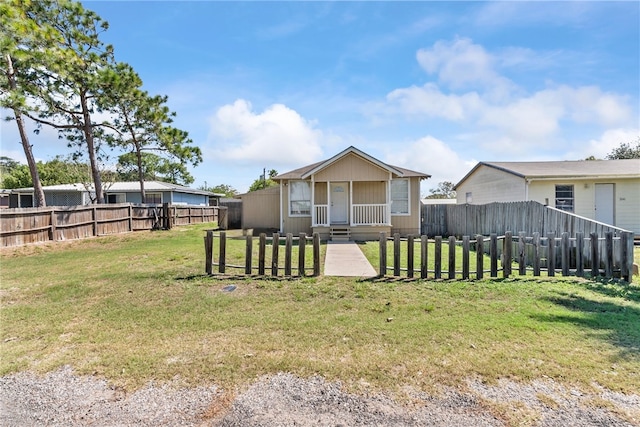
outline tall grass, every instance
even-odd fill
[[[133,389],[151,380],[162,381],[178,377],[190,384],[217,383],[230,388],[247,384],[260,375],[284,371],[304,376],[319,374],[353,388],[401,390],[405,385],[428,391],[440,384],[463,386],[470,376],[492,381],[503,377],[526,380],[545,376],[584,388],[597,384],[626,393],[640,389],[640,286],[567,278],[523,278],[471,281],[379,279],[368,281],[332,277],[277,279],[238,276],[204,276],[204,225],[175,229],[0,251],[0,375],[23,370],[44,372],[69,364],[79,372],[103,376],[113,383]],[[242,265],[244,242],[236,241],[241,249],[229,249],[230,258]],[[233,292],[223,290],[229,285],[237,286]]]

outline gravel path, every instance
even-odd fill
[[[385,396],[360,396],[343,392],[339,383],[327,383],[320,376],[304,380],[285,373],[263,378],[237,396],[229,396],[216,387],[181,388],[176,385],[149,385],[131,394],[109,386],[105,381],[91,377],[76,376],[69,367],[41,376],[25,372],[0,378],[0,426],[205,426],[464,426],[502,426],[510,424],[545,426],[640,426],[640,395],[621,395],[602,389],[597,394],[586,395],[576,390],[570,390],[549,380],[522,384],[504,380],[491,387],[478,381],[470,381],[468,395],[450,389],[437,397],[420,394],[413,395],[411,407],[400,404]],[[519,408],[515,418],[504,412],[499,420],[490,412],[489,408]]]

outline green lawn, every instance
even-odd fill
[[[317,373],[357,391],[363,387],[401,392],[403,385],[431,391],[437,384],[464,385],[466,378],[478,376],[488,381],[504,377],[523,380],[546,377],[588,389],[594,383],[626,393],[640,389],[640,285],[566,278],[523,278],[471,281],[376,279],[369,281],[328,277],[285,280],[241,276],[242,269],[228,269],[225,277],[204,275],[204,231],[210,224],[156,232],[147,232],[0,251],[0,375],[23,370],[45,372],[69,363],[79,373],[97,374],[120,386],[135,388],[151,380],[164,381],[178,376],[190,384],[215,383],[228,387],[247,385],[261,375],[284,371],[307,377]],[[243,265],[244,241],[229,240],[229,263]],[[222,290],[231,283],[237,287],[232,293]]]

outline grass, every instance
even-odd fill
[[[640,285],[564,278],[522,278],[470,281],[379,279],[368,281],[333,277],[301,278],[289,280],[239,276],[209,277],[204,274],[204,225],[16,249],[0,250],[0,376],[23,370],[46,372],[70,364],[78,373],[99,375],[116,384],[133,390],[152,380],[161,382],[178,377],[190,384],[216,383],[231,389],[250,383],[261,375],[285,371],[305,377],[320,373],[329,380],[341,380],[348,388],[401,391],[405,386],[432,391],[440,384],[463,386],[470,376],[492,381],[505,377],[523,381],[547,376],[561,382],[586,388],[596,383],[615,391],[636,392],[640,387]],[[230,239],[229,262],[243,265],[244,242]],[[232,292],[222,291],[230,283],[238,287]]]

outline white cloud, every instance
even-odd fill
[[[439,182],[447,181],[455,183],[467,173],[471,166],[475,165],[476,161],[468,161],[461,159],[457,153],[444,142],[434,137],[429,135],[412,142],[394,150],[385,156],[385,162],[394,165],[429,174],[432,177],[423,183],[423,187],[430,188],[435,188]]]
[[[439,83],[429,82],[421,87],[414,86],[396,89],[388,93],[386,100],[388,106],[380,111],[393,115],[404,115],[412,117],[437,118],[459,123],[472,130],[479,138],[476,143],[492,153],[518,155],[534,149],[550,147],[563,138],[564,129],[577,125],[600,126],[608,127],[629,125],[633,120],[633,109],[627,96],[606,92],[596,86],[549,85],[546,89],[527,94],[525,90],[499,74],[493,68],[497,66],[516,66],[535,60],[535,53],[527,49],[503,49],[501,53],[493,55],[469,39],[456,38],[452,41],[438,41],[431,48],[418,51],[417,56],[418,62],[428,73],[437,75]],[[518,58],[509,60],[505,56],[516,51]]]
[[[407,88],[396,89],[387,95],[387,100],[393,103],[397,102],[401,111],[410,114],[423,114],[428,116],[444,118],[453,121],[461,121],[469,118],[469,114],[477,111],[480,107],[481,101],[479,95],[473,91],[462,95],[444,94],[435,83],[428,83],[421,87],[414,86]]]
[[[609,129],[602,134],[599,139],[591,139],[588,144],[580,144],[580,149],[571,154],[573,154],[573,158],[586,158],[590,156],[593,156],[600,159],[603,159],[616,148],[624,143],[628,144],[633,143],[640,137],[640,129],[622,128],[617,129]]]
[[[273,104],[261,113],[253,113],[251,104],[247,100],[239,99],[232,104],[221,106],[209,121],[210,125],[209,142],[213,147],[217,159],[227,160],[245,164],[257,164],[277,168],[293,168],[319,160],[322,153],[320,142],[323,136],[321,131],[314,128],[314,124],[300,116],[297,112],[281,104]]]

